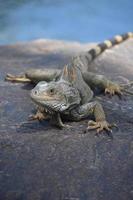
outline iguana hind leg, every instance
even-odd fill
[[[28,78],[27,78],[25,74],[23,75],[21,75],[15,76],[11,74],[7,74],[5,78],[5,80],[13,82],[15,82],[28,83],[32,81]]]
[[[16,76],[9,74],[6,75],[5,80],[12,81],[12,82],[16,82],[29,83],[29,82],[38,83],[40,81],[47,81],[47,82],[55,80],[60,76],[61,72],[61,70],[57,69],[50,69],[44,68],[46,69],[30,69],[27,71],[22,75],[18,75]]]
[[[95,73],[89,72],[85,72],[84,74],[83,72],[83,77],[86,83],[90,86],[92,90],[97,89],[99,89],[99,91],[103,91],[104,93],[109,95],[111,97],[115,95],[117,95],[120,99],[126,92],[126,94],[133,95],[133,93],[126,88],[130,88],[133,84],[133,81],[129,81],[129,83],[125,84],[120,84],[115,82],[108,79],[103,75],[93,74]]]

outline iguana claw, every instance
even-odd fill
[[[99,133],[104,130],[110,132],[112,132],[111,128],[113,127],[117,127],[117,125],[116,124],[112,124],[112,125],[107,122],[106,120],[102,121],[98,121],[96,122],[91,120],[91,121],[88,122],[88,125],[87,130],[91,130],[96,129],[97,131],[97,133]]]
[[[113,83],[109,84],[105,89],[105,94],[108,94],[112,96],[116,94],[117,95],[120,97],[123,95],[122,88],[120,85]]]

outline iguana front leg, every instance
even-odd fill
[[[42,107],[38,106],[36,114],[30,116],[29,118],[30,122],[32,120],[38,120],[40,121],[50,119],[51,124],[52,124],[60,128],[69,127],[69,125],[65,125],[62,121],[60,114],[61,113],[56,113],[52,115],[46,111],[46,109]]]
[[[96,129],[98,133],[104,130],[109,131],[111,131],[111,127],[115,125],[113,125],[109,124],[106,120],[105,114],[101,104],[98,102],[97,101],[93,102],[87,103],[79,107],[77,111],[73,111],[73,118],[74,116],[76,120],[81,120],[79,119],[85,118],[91,115],[93,115],[95,117],[95,121],[92,121],[92,120],[88,122],[88,125],[87,130],[91,130]]]
[[[62,121],[60,113],[55,113],[55,114],[51,116],[51,124],[56,125],[54,126],[58,126],[57,127],[62,129],[63,128],[69,128],[72,126],[64,124]]]

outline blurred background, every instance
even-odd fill
[[[123,33],[129,31],[133,31],[133,0],[69,0],[0,0],[0,44],[14,43],[20,41],[27,41],[34,40],[40,38],[56,39],[73,41],[86,42],[96,42],[101,41],[114,35],[119,33]]]

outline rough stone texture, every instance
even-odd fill
[[[68,123],[72,125],[72,129],[66,129],[60,130],[52,126],[47,122],[27,122],[28,115],[32,113],[35,107],[29,97],[29,90],[33,87],[30,85],[15,84],[3,81],[7,72],[17,74],[24,71],[28,68],[43,68],[47,67],[54,68],[62,68],[64,64],[68,62],[71,56],[88,49],[91,45],[58,41],[37,40],[32,42],[12,45],[10,46],[0,46],[0,200],[108,200],[129,200],[133,199],[133,110],[133,97],[125,96],[125,100],[120,100],[116,97],[110,98],[101,95],[99,99],[102,103],[106,111],[109,122],[116,122],[119,127],[119,131],[114,129],[113,134],[113,139],[102,133],[99,137],[95,136],[95,130],[84,135],[84,131],[87,124],[87,119],[83,121],[79,122]],[[90,66],[90,70],[106,74],[110,77],[121,80],[125,82],[129,79],[133,79],[133,40],[130,40],[104,53]]]

